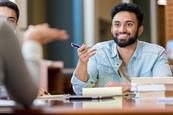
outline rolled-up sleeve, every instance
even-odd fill
[[[95,56],[94,56],[90,58],[88,64],[88,66],[87,66],[89,78],[88,81],[84,82],[79,79],[78,78],[75,74],[75,71],[74,71],[71,81],[73,88],[74,92],[78,95],[82,95],[82,88],[86,88],[93,87],[96,85],[97,79],[97,73],[98,75],[96,63]]]
[[[156,61],[153,68],[153,76],[172,76],[172,74],[168,61],[166,54],[166,51],[165,50],[161,50],[163,51],[159,53],[161,54],[158,55],[160,55]]]
[[[81,95],[82,93],[82,88],[85,86],[86,82],[84,82],[78,79],[76,75],[75,77],[75,73],[74,71],[71,81],[73,88],[74,92],[78,95]]]

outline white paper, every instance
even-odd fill
[[[82,90],[82,94],[86,96],[99,96],[97,95],[101,96],[114,95],[122,95],[122,87],[98,87],[96,88],[83,88]]]
[[[2,106],[6,106],[4,107],[9,106],[15,106],[16,105],[15,101],[11,100],[4,100],[0,99],[0,108]]]

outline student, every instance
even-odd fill
[[[144,77],[172,76],[172,74],[168,62],[164,48],[158,45],[144,42],[137,39],[142,34],[144,30],[143,23],[143,14],[141,10],[138,5],[131,3],[121,3],[113,8],[111,14],[112,19],[112,23],[111,32],[114,39],[109,41],[99,43],[95,45],[95,48],[90,48],[86,45],[82,45],[78,50],[79,61],[71,80],[72,85],[74,90],[76,94],[81,95],[82,88],[87,87],[91,87],[95,86],[97,87],[118,86],[122,86],[124,89],[124,91],[129,89],[131,77]]]
[[[8,0],[0,0],[0,16],[3,16],[7,18],[7,20],[11,26],[15,29],[18,23],[20,13],[19,10],[18,6],[14,3]],[[59,35],[58,39],[60,40],[64,40],[64,39],[68,38],[67,35],[67,33],[63,30],[59,30]],[[39,42],[41,44],[43,44],[48,42],[50,42],[48,41],[52,39],[48,39],[36,38],[38,39],[32,38],[32,40]],[[44,95],[44,92],[48,92],[44,90],[46,89],[41,88],[38,94],[39,96]],[[1,99],[2,97],[6,97],[5,90],[3,94],[0,94]],[[45,26],[48,24],[44,24]],[[36,26],[38,27],[41,25]],[[42,34],[44,34],[43,32]],[[46,36],[45,34],[44,36]],[[48,34],[47,36],[49,36]],[[32,29],[32,26],[31,27]],[[30,38],[31,40],[31,37]]]
[[[9,25],[12,25],[15,29],[18,23],[20,13],[19,10],[18,6],[14,3],[8,0],[0,0],[0,15],[6,17],[8,22],[11,24]]]
[[[64,31],[53,28],[50,28],[47,24],[43,24],[34,26],[30,26],[28,30],[25,33],[25,40],[22,48],[22,52],[21,54],[21,49],[17,39],[14,32],[7,22],[5,17],[0,17],[0,86],[4,85],[6,88],[11,99],[15,100],[17,103],[22,105],[26,107],[29,107],[32,103],[32,102],[37,96],[39,87],[40,77],[40,62],[42,58],[42,49],[41,44],[45,44],[49,42],[54,40],[58,40],[62,38],[66,39],[69,37],[68,36]]]

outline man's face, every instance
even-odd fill
[[[16,12],[14,10],[4,6],[0,6],[0,15],[6,17],[8,21],[11,26],[16,27],[17,25],[17,19]]]
[[[135,14],[133,13],[131,13],[126,11],[122,11],[118,13],[114,16],[114,17],[112,21],[112,26],[111,30],[113,37],[114,41],[116,42],[119,47],[125,47],[131,45],[135,43],[137,39],[139,30],[138,25],[138,21]]]

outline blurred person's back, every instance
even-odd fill
[[[30,106],[32,103],[32,102],[36,97],[38,92],[39,76],[36,77],[38,78],[33,79],[29,72],[24,59],[21,52],[21,48],[18,41],[16,36],[13,30],[9,25],[7,22],[6,18],[2,17],[0,17],[0,96],[2,96],[2,97],[6,95],[5,92],[4,87],[6,87],[8,94],[10,98],[17,102],[17,104],[20,104],[26,107]]]

